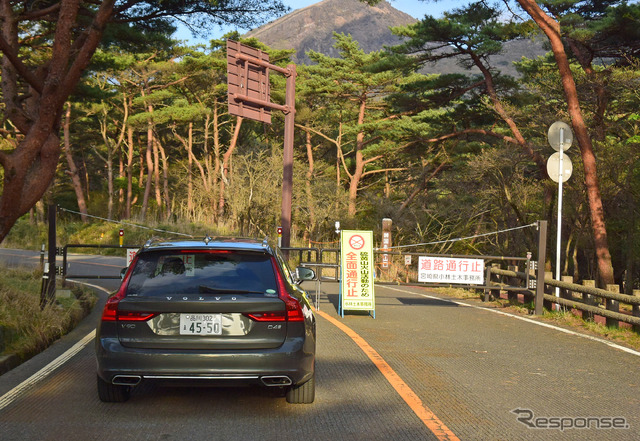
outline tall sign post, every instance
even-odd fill
[[[352,310],[369,311],[375,319],[374,263],[373,244],[373,231],[353,231],[341,230],[340,257],[341,275],[339,309],[339,314],[344,317],[344,310]]]
[[[561,121],[558,121],[551,125],[548,131],[548,140],[552,148],[557,151],[549,157],[547,164],[547,170],[550,178],[554,181],[558,183],[558,203],[557,226],[556,278],[556,280],[561,281],[561,237],[563,192],[562,189],[563,182],[569,179],[573,171],[571,160],[564,152],[571,146],[573,139],[573,134],[569,125]],[[559,292],[560,288],[556,286],[556,297],[560,296]],[[556,304],[556,309],[560,308],[560,304]],[[539,262],[542,266],[545,262]]]
[[[268,54],[260,50],[229,40],[227,45],[228,104],[230,114],[271,124],[271,109],[283,111],[285,115],[283,165],[282,204],[281,209],[282,247],[288,248],[290,244],[293,168],[293,148],[295,117],[295,88],[296,68],[295,64],[290,64],[285,68],[270,64]],[[270,102],[269,72],[272,70],[280,73],[286,76],[286,88],[285,105]]]
[[[382,221],[382,242],[381,251],[389,251],[392,245],[392,238],[391,233],[392,223],[392,219],[384,218]],[[382,254],[382,260],[381,265],[382,269],[387,270],[389,267],[390,254]]]

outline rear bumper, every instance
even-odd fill
[[[142,380],[148,379],[187,380],[209,380],[217,382],[233,382],[266,384],[262,377],[288,377],[293,384],[301,384],[310,379],[314,371],[315,350],[306,350],[304,338],[287,339],[283,345],[275,349],[262,349],[250,351],[200,351],[128,348],[121,345],[118,339],[110,338],[96,339],[97,374],[104,380],[111,383],[115,377],[129,376],[138,377]]]

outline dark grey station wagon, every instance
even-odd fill
[[[292,274],[278,249],[271,248],[265,241],[225,238],[200,240],[149,242],[139,251],[125,274],[120,288],[107,301],[96,334],[97,384],[99,399],[108,402],[121,402],[127,400],[133,387],[144,381],[157,380],[183,381],[193,384],[257,384],[284,389],[289,403],[312,403],[315,395],[315,364],[316,330],[315,319],[306,294],[298,286],[301,281],[315,278],[312,270],[300,267]]]

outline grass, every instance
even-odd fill
[[[97,299],[90,290],[77,287],[71,288],[72,296],[67,299],[60,299],[41,308],[40,304],[41,272],[18,268],[12,268],[0,265],[0,271],[3,275],[0,285],[0,355],[15,354],[21,362],[40,352],[56,340],[74,328],[76,324],[90,312]]]
[[[199,238],[203,238],[207,235],[215,236],[224,233],[210,226],[194,223],[169,223],[147,222],[144,226],[132,221],[125,223],[97,221],[93,220],[86,224],[81,222],[59,219],[56,225],[56,241],[59,246],[71,244],[119,245],[120,238],[119,233],[120,229],[124,230],[123,244],[141,246],[153,237],[172,238],[184,238],[186,234]],[[48,246],[48,226],[44,223],[32,224],[26,216],[18,220],[2,243],[2,247],[35,250],[40,250],[42,245]],[[118,255],[118,250],[111,249],[90,250],[74,248],[70,252],[97,254]]]
[[[590,335],[596,336],[633,349],[640,351],[640,334],[627,327],[622,327],[616,328],[597,323],[593,321],[585,320],[569,311],[545,311],[542,319],[549,322],[573,329],[578,329]]]
[[[488,306],[505,310],[518,315],[527,315],[531,318],[554,324],[558,326],[582,332],[594,336],[640,351],[640,334],[627,327],[623,327],[615,328],[606,326],[593,321],[585,320],[569,311],[550,311],[545,309],[542,316],[533,316],[534,307],[533,303],[523,304],[519,302],[501,298],[483,303]],[[481,301],[481,296],[473,291],[457,288],[436,288],[432,291],[444,296],[462,299]]]

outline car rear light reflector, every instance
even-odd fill
[[[281,321],[285,321],[287,316],[284,310],[279,312],[269,312],[253,313],[249,313],[243,314],[247,317],[255,321],[262,322]]]
[[[119,311],[117,311],[117,320],[136,321],[145,321],[150,319],[154,317],[159,314],[153,313],[143,312]]]

